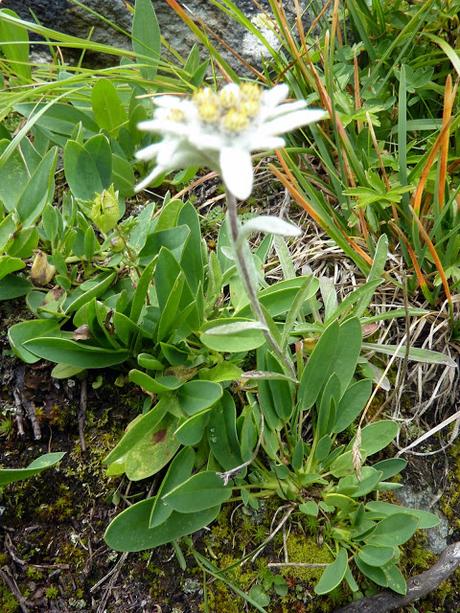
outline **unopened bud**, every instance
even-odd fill
[[[99,230],[105,234],[106,234],[115,227],[120,217],[120,209],[118,199],[118,192],[115,191],[113,184],[109,188],[104,190],[99,194],[97,194],[94,200],[91,211],[91,218]]]
[[[55,266],[48,263],[47,255],[43,252],[39,250],[36,254],[32,266],[30,275],[31,279],[34,284],[44,286],[49,284],[53,278],[55,274],[56,270]]]
[[[124,248],[125,247],[125,243],[123,239],[119,236],[115,237],[114,237],[110,240],[110,244],[111,250],[115,253],[121,252]]]

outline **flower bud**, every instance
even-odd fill
[[[47,255],[43,252],[39,250],[36,254],[31,268],[30,277],[32,281],[35,285],[39,285],[44,286],[49,284],[53,278],[55,274],[56,270],[55,266],[49,264],[48,262]]]
[[[120,217],[120,211],[118,199],[118,192],[115,191],[113,184],[109,188],[104,190],[99,194],[97,194],[93,202],[91,213],[91,219],[100,231],[106,234],[115,227]]]
[[[123,239],[119,236],[115,236],[117,237],[113,237],[110,241],[110,245],[112,252],[117,253],[121,252],[124,248],[125,247],[125,243]]]

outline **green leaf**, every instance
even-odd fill
[[[405,579],[398,567],[394,563],[383,568],[383,570],[387,578],[387,586],[394,591],[405,596],[407,592],[407,584]]]
[[[385,587],[388,585],[388,580],[386,575],[382,569],[378,567],[369,565],[364,562],[360,559],[359,555],[355,555],[354,558],[356,564],[358,568],[363,574],[365,576],[378,585]]]
[[[355,474],[346,476],[341,479],[336,487],[338,492],[349,496],[353,498],[359,498],[368,494],[376,489],[382,477],[382,473],[369,466],[363,466],[359,479]]]
[[[6,255],[0,255],[0,280],[2,279],[11,273],[23,269],[25,266],[24,262],[20,258],[16,258]]]
[[[52,133],[50,135],[55,143],[62,147],[75,130],[76,126],[81,123],[87,133],[98,133],[98,127],[90,114],[86,113],[72,105],[63,103],[57,103],[54,98],[48,105],[44,103],[23,103],[15,105],[15,110],[31,120],[37,117],[34,124]],[[67,138],[62,138],[63,134]]]
[[[318,505],[316,502],[312,501],[308,501],[299,505],[299,511],[300,511],[305,514],[310,516],[317,517],[319,510]]]
[[[36,227],[29,227],[27,228],[23,228],[20,233],[16,234],[16,237],[11,245],[8,249],[8,254],[11,256],[18,257],[23,259],[31,257],[34,250],[38,246],[39,236],[38,231]]]
[[[395,438],[399,430],[399,426],[396,422],[389,420],[382,420],[366,425],[361,432],[361,449],[365,450],[366,455],[370,456],[376,453],[390,444]],[[351,449],[353,442],[349,446]]]
[[[357,509],[358,503],[350,497],[343,494],[335,493],[332,493],[324,495],[324,500],[328,506],[332,506],[345,512],[349,513]]]
[[[191,446],[198,445],[202,439],[209,420],[209,414],[212,409],[208,408],[197,413],[186,419],[179,425],[174,434],[176,438],[182,445]]]
[[[18,225],[13,211],[3,218],[0,222],[0,252],[6,251],[7,246],[11,243],[12,234],[17,230]],[[0,190],[0,202],[2,202],[2,195]],[[0,169],[0,182],[2,178],[2,173]]]
[[[321,400],[318,412],[315,434],[319,440],[320,439],[331,431],[332,424],[334,424],[336,411],[336,407],[339,401],[341,394],[341,390],[340,381],[336,374],[332,373],[325,386],[321,396]]]
[[[152,275],[155,264],[155,259],[146,266],[139,280],[134,294],[130,312],[130,319],[138,324],[145,304],[150,284],[152,283]]]
[[[329,372],[333,372],[339,379],[341,386],[342,394],[346,391],[354,375],[361,349],[362,337],[362,331],[360,321],[355,317],[346,321],[340,325],[338,335],[336,349],[333,362],[329,367]]]
[[[407,513],[396,513],[380,521],[372,532],[365,539],[367,544],[371,544],[379,546],[391,547],[405,543],[416,531],[418,523],[418,519],[415,515],[411,515]]]
[[[37,319],[22,322],[15,324],[8,329],[8,339],[15,354],[26,363],[31,364],[36,362],[41,358],[27,350],[23,343],[40,335],[51,336],[55,333],[60,335],[59,322],[53,319]]]
[[[180,263],[183,270],[189,286],[193,293],[197,291],[199,286],[203,287],[204,281],[204,266],[201,231],[199,218],[196,209],[191,202],[186,202],[180,211],[177,222],[178,226],[184,225],[190,229],[190,235],[182,253]]]
[[[338,478],[350,474],[354,473],[353,462],[353,455],[351,450],[350,450],[343,453],[334,459],[329,469],[332,475]]]
[[[263,307],[267,310],[271,317],[277,317],[288,312],[299,290],[305,289],[306,283],[308,288],[305,295],[304,302],[307,303],[316,293],[319,286],[319,282],[314,276],[302,276],[280,281],[261,291],[257,294]],[[252,312],[247,298],[245,298],[244,303],[236,313],[237,317],[252,317]]]
[[[418,509],[401,507],[402,506],[389,503],[382,501],[372,501],[366,504],[366,509],[372,512],[374,518],[384,518],[395,514],[406,513],[417,518],[418,522],[417,529],[426,529],[438,526],[440,521],[434,513]]]
[[[166,399],[161,399],[152,409],[143,415],[137,416],[128,426],[126,432],[116,446],[103,461],[104,464],[111,464],[121,459],[132,447],[138,443],[145,434],[153,431],[158,425],[166,414],[168,406]]]
[[[0,468],[0,486],[4,486],[10,483],[26,479],[41,472],[42,471],[55,465],[62,459],[65,454],[64,452],[57,452],[45,454],[36,459],[23,469],[12,469]]]
[[[127,122],[127,114],[114,85],[109,79],[99,78],[92,89],[91,99],[94,116],[99,126],[99,127],[116,136],[117,136],[120,128],[123,123]]]
[[[30,83],[31,77],[31,68],[32,64],[29,61],[29,38],[27,29],[22,25],[10,22],[2,19],[2,15],[7,15],[18,18],[18,16],[14,11],[7,9],[0,10],[0,49],[7,62],[8,67],[24,82]]]
[[[383,460],[373,465],[373,468],[377,470],[382,471],[382,481],[386,480],[401,472],[407,466],[407,461],[403,459],[399,458],[388,458],[390,459]]]
[[[140,70],[143,78],[149,81],[154,81],[156,76],[158,65],[160,59],[161,43],[159,26],[151,0],[136,0],[132,29],[132,45],[137,57],[137,62],[141,65]]]
[[[418,362],[456,367],[456,362],[449,356],[439,352],[410,346],[407,355],[408,359]],[[395,355],[400,358],[406,358],[406,347],[399,347],[396,345],[383,345],[376,343],[370,343],[362,342],[362,348],[367,350],[392,356]]]
[[[195,452],[189,447],[185,447],[179,452],[171,463],[154,499],[150,516],[149,527],[153,528],[160,525],[166,521],[174,510],[169,505],[165,504],[161,501],[161,497],[189,478],[192,472],[195,460]]]
[[[237,419],[235,403],[231,395],[227,391],[220,402],[213,409],[210,418],[208,429],[208,441],[213,455],[224,470],[230,470],[235,467],[242,464],[242,461],[237,431],[236,419]]]
[[[424,32],[424,35],[428,37],[436,43],[444,52],[451,62],[457,73],[460,77],[460,58],[457,49],[457,51],[451,47],[447,41],[440,37],[430,33]]]
[[[322,334],[311,355],[303,371],[300,382],[299,395],[299,403],[301,411],[307,410],[313,406],[330,375],[330,366],[333,362],[336,354],[339,331],[339,324],[334,320],[325,330]]]
[[[315,594],[322,595],[330,592],[334,589],[341,583],[344,578],[348,568],[348,559],[347,552],[344,548],[340,548],[336,559],[326,567],[319,581],[314,588]]]
[[[332,429],[332,433],[340,433],[353,423],[356,418],[361,412],[369,399],[372,389],[372,381],[368,379],[363,379],[350,385],[340,400],[336,409],[336,419]]]
[[[45,155],[27,184],[18,201],[16,206],[19,219],[24,227],[32,225],[41,214],[46,204],[52,202],[54,191],[54,176],[57,160],[58,151],[55,146]]]
[[[112,179],[115,189],[119,192],[122,197],[126,198],[132,196],[134,192],[135,177],[132,165],[123,157],[112,152]]]
[[[392,547],[380,547],[372,545],[365,545],[357,554],[362,561],[368,565],[372,566],[381,567],[388,563],[395,555],[395,549]]]
[[[181,257],[190,235],[190,229],[186,226],[182,225],[174,228],[165,229],[160,231],[156,225],[155,232],[151,232],[147,237],[144,245],[139,255],[139,263],[144,266],[147,266],[155,256],[159,255],[162,247],[166,247],[167,255],[162,254],[162,259],[166,259],[171,260],[171,257],[175,260],[174,265],[174,270],[180,270],[178,263]],[[166,264],[166,272],[168,272],[168,264]]]
[[[142,353],[137,356],[139,366],[148,370],[159,371],[163,371],[165,367],[163,363],[150,354],[146,353]]]
[[[4,204],[7,211],[14,211],[20,196],[42,158],[36,151],[26,137],[10,154],[5,161],[4,157],[10,149],[10,139],[4,139],[0,140],[0,199]]]
[[[222,396],[223,390],[219,384],[208,381],[193,380],[186,383],[177,391],[176,396],[178,402],[181,408],[186,414],[190,416],[196,413],[213,406]]]
[[[103,190],[109,187],[111,183],[112,161],[112,155],[110,145],[107,139],[104,135],[100,134],[91,138],[84,146],[76,141],[68,140],[64,149],[64,170],[66,178],[73,195],[77,198],[84,201],[91,201],[96,194],[100,194]]]
[[[283,377],[283,369],[278,360],[271,352],[267,351],[265,355],[265,360],[266,368],[272,373],[278,373],[281,377],[278,379],[268,379],[268,387],[270,391],[275,411],[278,416],[284,423],[288,420],[292,413],[294,408],[293,395],[293,385]]]
[[[153,394],[160,394],[172,391],[180,388],[183,383],[179,378],[171,375],[161,376],[155,379],[146,373],[136,369],[132,369],[129,373],[129,381],[139,386],[148,393]]]
[[[32,286],[28,280],[21,277],[10,274],[0,280],[0,301],[7,300],[11,300],[22,296],[28,293]]]
[[[129,352],[123,349],[117,350],[111,350],[84,344],[65,338],[41,337],[29,340],[24,343],[24,348],[31,353],[41,358],[57,363],[61,362],[72,366],[76,366],[87,369],[102,368],[122,363],[129,357]]]
[[[130,480],[137,481],[152,476],[162,469],[174,456],[180,445],[174,434],[177,427],[178,419],[170,414],[166,414],[161,421],[151,428],[143,432],[136,442],[129,450],[126,454],[117,460],[115,468],[117,475],[122,468]],[[111,474],[111,467],[110,464],[107,470],[107,475]]]
[[[58,379],[66,379],[74,376],[85,371],[80,367],[76,367],[61,363],[54,366],[51,372],[51,377]]]
[[[262,346],[265,342],[265,338],[263,332],[259,329],[251,327],[234,333],[230,335],[226,333],[226,326],[240,322],[253,324],[258,323],[251,320],[233,317],[234,318],[223,318],[207,322],[203,327],[200,335],[201,341],[205,346],[215,351],[224,352],[244,352],[252,350]],[[222,326],[224,333],[219,335],[217,329]],[[213,330],[209,335],[206,330]]]
[[[128,508],[117,516],[110,524],[105,533],[104,538],[108,546],[116,551],[135,552],[153,548],[168,543],[195,532],[211,523],[217,516],[220,510],[220,505],[197,513],[182,513],[172,512],[166,521],[154,528],[149,528],[149,522],[154,498],[150,498],[137,503]]]
[[[116,277],[116,273],[115,272],[107,274],[103,273],[95,277],[84,283],[79,287],[77,291],[72,292],[71,294],[64,304],[65,311],[66,315],[76,311],[82,306],[90,302],[94,298],[98,298],[102,296],[111,285]]]
[[[271,601],[270,597],[263,588],[259,585],[254,585],[248,592],[249,597],[257,603],[261,607],[267,607]]]
[[[230,498],[232,493],[232,487],[224,485],[223,481],[214,471],[204,471],[194,475],[162,497],[162,500],[172,507],[176,511],[183,513],[194,513],[209,509],[221,504]]]
[[[230,381],[235,381],[241,378],[243,373],[242,369],[235,364],[227,361],[224,361],[211,368],[206,368],[200,369],[199,378],[218,383]]]

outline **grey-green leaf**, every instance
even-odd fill
[[[321,595],[328,593],[337,587],[342,582],[348,568],[348,559],[347,552],[344,548],[340,548],[337,556],[334,562],[328,565],[324,571],[319,581],[315,587],[314,590],[316,594]]]

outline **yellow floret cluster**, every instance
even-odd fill
[[[261,90],[256,84],[246,83],[241,85],[238,89],[224,89],[217,93],[213,92],[210,88],[204,88],[197,91],[193,97],[193,101],[197,109],[200,120],[206,124],[214,124],[224,131],[228,132],[237,133],[247,129],[252,119],[256,117],[259,112],[261,103]]]
[[[172,108],[169,113],[168,118],[171,121],[179,122],[183,122],[185,119],[185,115],[183,111],[181,109],[177,108]]]

